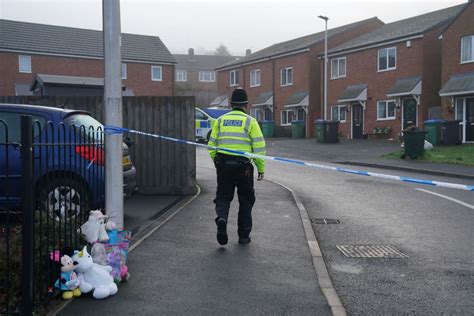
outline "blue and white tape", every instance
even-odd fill
[[[397,176],[372,172],[355,170],[325,165],[317,164],[286,158],[263,155],[228,149],[220,148],[190,141],[154,134],[139,131],[131,129],[109,126],[104,127],[105,132],[111,134],[120,134],[125,132],[162,139],[174,142],[179,143],[223,151],[248,157],[251,158],[257,158],[276,161],[286,163],[301,165],[314,168],[334,171],[353,174],[373,177],[391,180],[413,183],[434,186],[465,190],[474,192],[474,185],[468,185],[453,183],[428,180],[406,177]]]

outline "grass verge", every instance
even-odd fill
[[[470,166],[474,166],[474,144],[465,144],[457,146],[437,146],[432,149],[434,150],[425,151],[423,156],[418,159],[421,162],[441,163],[456,164],[466,165]],[[387,154],[381,157],[388,159],[399,159],[403,153],[403,149],[402,151],[398,151]]]

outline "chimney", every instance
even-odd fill
[[[194,61],[195,59],[194,54],[194,50],[193,48],[189,48],[188,51],[188,55],[189,61]]]
[[[247,56],[251,54],[251,49],[247,49],[245,53],[245,56]]]

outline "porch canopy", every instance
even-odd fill
[[[228,101],[228,96],[226,95],[220,95],[222,96],[217,96],[210,104],[211,108],[213,106],[219,107],[223,107],[227,108],[229,104]]]
[[[451,77],[448,81],[442,88],[439,92],[440,97],[453,97],[463,95],[474,94],[474,73],[466,73],[464,74],[451,76]]]
[[[349,103],[356,102],[361,104],[365,111],[365,109],[367,98],[367,89],[368,85],[366,84],[358,84],[356,85],[347,86],[346,88],[343,92],[338,99],[339,104],[340,103]]]
[[[304,110],[307,115],[308,111],[309,99],[309,94],[306,90],[305,92],[300,92],[292,94],[286,101],[284,107],[286,109],[291,109],[291,108],[295,109],[300,107]]]
[[[261,93],[252,104],[252,108],[267,107],[273,112],[273,93],[271,92],[264,92],[266,93]]]
[[[419,76],[416,77],[414,77],[399,79],[396,82],[392,87],[387,94],[388,97],[393,97],[400,98],[406,96],[412,96],[416,101],[418,106],[420,102],[421,89],[422,83],[422,78]]]

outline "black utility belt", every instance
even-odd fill
[[[226,164],[237,164],[242,165],[251,164],[251,160],[249,158],[241,156],[227,155],[225,154],[219,153],[216,155],[216,159],[225,163]]]

